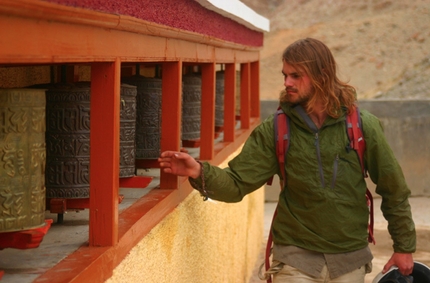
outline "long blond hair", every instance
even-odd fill
[[[305,38],[297,41],[288,46],[283,53],[282,60],[295,68],[302,68],[310,78],[315,93],[306,106],[309,112],[313,112],[316,101],[320,98],[323,102],[324,108],[328,115],[334,118],[338,118],[342,113],[341,108],[346,107],[348,113],[353,110],[356,100],[356,91],[354,87],[342,81],[337,77],[336,70],[336,63],[332,54],[328,47],[319,40],[311,38]],[[280,102],[286,102],[286,96],[281,95]]]

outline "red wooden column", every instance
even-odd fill
[[[120,124],[119,120],[120,102],[120,60],[116,58],[115,62],[101,63],[92,63],[91,68],[91,90],[90,125],[91,129],[90,134],[90,209],[89,242],[90,246],[114,246],[118,241],[118,206],[119,174],[119,128]]]
[[[251,114],[250,112],[251,117],[257,118],[260,117],[260,86],[259,61],[255,61],[250,64],[250,82],[251,110]]]
[[[164,62],[162,68],[162,107],[161,138],[161,151],[172,150],[179,151],[180,147],[181,131],[181,108],[182,104],[181,100],[182,90],[182,64],[181,60],[176,62]],[[174,189],[178,188],[178,177],[174,175],[165,173],[161,171],[160,174],[160,188],[165,189]]]
[[[251,108],[250,99],[250,64],[249,62],[247,63],[242,63],[240,68],[241,72],[241,80],[240,85],[241,89],[240,98],[240,114],[241,128],[244,129],[249,129],[250,127],[250,106]]]
[[[200,159],[204,160],[208,160],[213,159],[214,153],[214,142],[215,134],[214,130],[215,126],[215,86],[216,82],[215,69],[215,63],[213,62],[211,63],[206,63],[201,65],[202,77],[202,86],[201,109],[201,117],[200,134],[201,138],[200,149]]]
[[[225,70],[224,93],[224,142],[233,142],[235,138],[235,130],[236,120],[235,116],[236,102],[236,74],[235,63],[225,64]]]

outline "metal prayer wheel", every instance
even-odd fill
[[[0,232],[7,232],[27,230],[45,225],[45,163],[46,159],[45,144],[45,91],[38,89],[0,89],[0,197]]]
[[[215,127],[218,129],[222,129],[224,124],[224,75],[224,71],[220,71],[216,72],[216,89],[215,110]]]
[[[120,89],[120,95],[121,99],[120,104],[120,166],[119,164],[120,177],[131,177],[135,175],[136,168],[135,163],[136,147],[135,143],[136,131],[136,113],[137,105],[136,100],[137,90],[136,86],[129,85],[125,84],[121,84]]]
[[[47,116],[47,122],[46,141],[47,147],[46,180],[47,198],[89,198],[90,162],[90,93],[91,87],[90,82],[77,82],[72,84],[60,83],[46,86]],[[135,175],[135,129],[136,107],[136,86],[120,85],[120,92],[121,99],[120,106],[120,154],[119,177],[129,177]]]
[[[82,83],[80,84],[52,84],[47,87],[46,96],[46,148],[47,152],[46,173],[46,198],[89,198],[89,180],[90,158],[90,88],[89,83]]]
[[[161,136],[161,112],[162,90],[162,80],[159,78],[153,78],[136,75],[135,76],[122,78],[122,81],[127,84],[133,85],[137,87],[136,131],[136,159],[156,159],[160,156],[161,150],[161,146],[160,142]]]
[[[201,76],[197,74],[189,74],[183,76],[182,83],[183,83],[182,88],[182,137],[181,135],[182,140],[200,140],[201,100]]]
[[[135,176],[135,154],[136,148],[135,144],[136,126],[136,99],[137,91],[136,86],[121,84],[120,87],[120,142],[120,152],[119,177],[121,178]],[[91,87],[91,82],[75,82],[74,85],[81,87]]]

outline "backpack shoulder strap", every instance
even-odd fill
[[[365,141],[362,128],[362,123],[360,117],[360,113],[359,109],[356,105],[354,109],[346,118],[346,124],[347,132],[350,142],[349,148],[354,150],[357,154],[359,159],[362,171],[364,177],[367,177],[367,171],[364,164],[364,154],[366,147]],[[370,209],[368,232],[369,232],[368,241],[375,244],[374,234],[373,233],[374,219],[374,215],[373,197],[368,188],[366,191],[366,198],[368,203],[369,211]]]
[[[346,117],[346,124],[347,132],[350,142],[349,148],[355,150],[357,154],[362,168],[363,176],[367,177],[366,170],[364,164],[364,154],[366,147],[366,145],[363,134],[359,108],[356,106],[352,112]]]
[[[288,116],[284,113],[280,106],[275,113],[274,122],[274,130],[275,144],[277,159],[282,176],[281,189],[283,189],[283,185],[286,181],[285,162],[286,158],[286,154],[289,148],[290,131],[289,130],[289,120]],[[265,252],[265,260],[262,266],[265,265],[265,269],[267,272],[270,268],[270,257],[272,249],[272,244],[273,240],[272,235],[272,230],[273,222],[276,217],[277,213],[277,208],[276,208],[273,216],[270,230]],[[261,274],[260,279],[265,280],[269,283],[273,282],[271,276],[266,274],[266,276],[262,275]],[[267,183],[271,185],[273,180],[273,176]]]
[[[276,113],[276,118],[274,122],[276,143],[276,152],[281,173],[284,181],[286,176],[285,167],[286,154],[289,148],[290,131],[289,126],[289,120],[288,116],[284,113],[282,109],[279,108]],[[283,189],[281,186],[281,190]]]
[[[282,176],[282,179],[285,180],[285,163],[286,153],[289,147],[289,140],[290,136],[289,127],[289,119],[287,115],[283,111],[280,106],[275,113],[274,122],[274,131],[275,143],[276,153],[277,159]],[[267,182],[268,185],[272,185],[273,177],[271,177]]]

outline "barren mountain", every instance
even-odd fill
[[[293,0],[289,1],[271,0],[241,0],[246,4],[270,20],[271,30],[265,36],[264,48],[261,53],[261,99],[277,99],[279,93],[283,88],[283,84],[281,72],[281,57],[283,49],[295,40],[306,37],[313,37],[321,40],[327,44],[332,51],[338,63],[339,76],[357,88],[359,98],[395,97],[400,98],[430,98],[430,0],[410,0],[406,1],[394,0],[389,1],[379,0]]]
[[[402,99],[423,98],[430,99],[430,0],[394,0],[388,1],[376,0],[240,0],[271,21],[271,31],[265,35],[264,47],[261,52],[261,99],[278,99],[279,92],[283,89],[282,64],[281,59],[282,53],[286,46],[298,39],[306,37],[313,37],[324,41],[332,51],[338,64],[339,76],[357,88],[359,99],[368,98],[398,98]],[[381,224],[374,229],[379,243],[371,248],[375,258],[373,272],[366,276],[366,283],[370,283],[387,261],[392,251],[390,238],[385,226]],[[430,236],[428,227],[419,227],[417,231],[418,250],[414,255],[415,259],[426,264],[430,263],[429,243]],[[258,267],[257,266],[249,283],[263,282],[257,277]],[[264,242],[258,265],[263,260]]]

